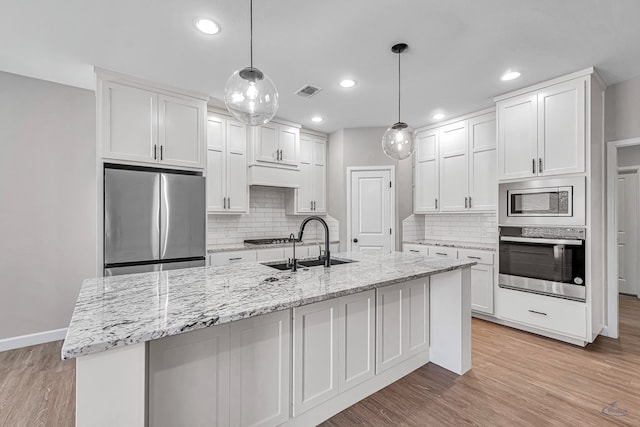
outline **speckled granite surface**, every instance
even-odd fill
[[[245,250],[254,250],[283,247],[292,247],[292,243],[285,243],[261,245],[238,243],[231,243],[229,244],[211,245],[207,246],[207,253],[226,252]],[[313,246],[321,244],[324,244],[324,240],[320,241],[318,240],[304,241],[304,238],[302,243],[296,243],[296,247],[303,246]],[[336,244],[340,241],[330,241],[330,244]]]
[[[427,258],[418,255],[395,252],[390,254],[375,255],[356,253],[337,253],[333,258],[346,258],[359,261],[349,264],[335,265],[327,269],[323,267],[300,269],[296,273],[281,271],[256,263],[247,263],[218,267],[205,267],[102,278],[87,279],[83,283],[62,350],[62,358],[69,359],[126,345],[138,343],[324,300],[473,265],[474,261]]]
[[[497,244],[485,243],[471,242],[451,241],[447,241],[431,239],[422,239],[424,240],[407,241],[403,241],[403,243],[422,245],[434,246],[451,247],[463,249],[483,250],[496,252],[497,248]]]

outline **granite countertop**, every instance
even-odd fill
[[[216,325],[303,305],[473,265],[469,260],[437,259],[399,252],[388,254],[368,254],[345,252],[336,254],[332,258],[344,258],[359,261],[352,263],[325,267],[301,268],[295,273],[277,270],[255,262],[216,267],[204,267],[89,279],[83,283],[62,349],[62,359],[68,359]]]
[[[481,250],[490,251],[497,251],[497,244],[493,243],[483,243],[473,242],[453,241],[444,240],[428,239],[421,239],[423,240],[407,241],[403,241],[403,243],[411,244],[424,245],[434,246],[451,247],[465,249]]]
[[[250,250],[274,248],[287,247],[292,247],[292,243],[282,243],[261,245],[241,243],[232,243],[228,244],[207,245],[207,253],[228,252],[244,250]],[[297,241],[296,246],[312,246],[322,244],[324,244],[324,240],[311,240],[307,241],[303,240],[301,243]],[[330,244],[336,244],[340,241],[330,241]]]

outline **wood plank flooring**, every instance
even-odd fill
[[[346,426],[593,426],[640,426],[640,302],[638,298],[622,296],[620,300],[620,340],[600,337],[585,349],[479,320],[473,319],[473,370],[460,377],[432,364],[423,367],[323,423],[323,427]],[[0,427],[49,426],[74,426],[75,398],[75,361],[60,361],[61,341],[0,353]],[[609,413],[627,413],[618,417],[601,413],[606,408]]]

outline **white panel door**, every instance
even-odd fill
[[[269,162],[277,163],[277,151],[279,150],[278,141],[278,133],[279,129],[277,124],[271,122],[258,127],[253,128],[254,136],[256,140],[254,144],[255,155],[255,160]]]
[[[498,179],[502,180],[518,178],[527,178],[537,175],[537,148],[538,144],[537,133],[537,93],[512,98],[497,103],[498,125]]]
[[[248,193],[249,191],[247,183],[247,153],[246,146],[247,142],[246,127],[243,123],[237,121],[227,120],[226,127],[226,163],[227,211],[241,213],[248,212]]]
[[[296,190],[297,194],[297,209],[298,213],[311,213],[313,209],[313,140],[311,135],[301,134],[300,136],[299,149],[299,159],[300,179],[299,183],[300,187]]]
[[[299,141],[299,129],[293,127],[280,125],[278,137],[279,141],[279,148],[281,151],[281,162],[293,165],[297,165],[297,148]]]
[[[226,196],[225,145],[225,124],[223,119],[213,116],[209,116],[207,122],[207,175],[206,179],[207,195],[207,212],[221,212],[225,210],[226,204],[224,200]]]
[[[440,128],[440,142],[439,146],[440,160],[440,211],[465,211],[468,207],[468,198],[469,194],[468,183],[468,134],[467,121],[461,121]]]
[[[403,306],[404,326],[403,331],[405,335],[406,357],[410,357],[415,354],[422,352],[427,352],[428,348],[429,330],[429,279],[428,278],[418,279],[404,284],[403,295]]]
[[[350,246],[351,250],[360,251],[388,252],[392,249],[391,234],[391,212],[393,208],[391,199],[390,174],[389,170],[373,170],[369,171],[351,171],[351,209],[350,213],[351,231],[351,239]]]
[[[294,384],[293,395],[293,415],[296,416],[324,402],[333,397],[337,396],[339,388],[339,348],[339,299],[332,299],[326,301],[294,308],[293,367]]]
[[[155,340],[149,343],[149,425],[161,427],[165,426],[169,427],[181,425],[189,426],[212,425],[222,426],[229,425],[229,325],[227,324]]]
[[[281,311],[242,320],[230,324],[230,426],[276,426],[288,420],[290,407],[290,320],[290,310]]]
[[[160,163],[171,165],[204,168],[204,138],[205,134],[204,127],[204,119],[206,112],[206,102],[204,101],[158,95],[159,105],[159,127]]]
[[[313,141],[313,163],[312,167],[313,187],[313,191],[314,213],[326,213],[326,172],[327,168],[326,163],[326,139],[314,138]]]
[[[342,392],[373,377],[375,372],[375,289],[339,298],[340,307],[339,320],[339,357],[340,365],[339,390]]]
[[[585,114],[585,91],[586,79],[578,79],[552,86],[539,92],[538,101],[538,174],[543,176],[571,173],[585,172]]]
[[[481,264],[477,264],[471,267],[471,304],[472,310],[483,312],[489,314],[493,314],[494,310],[494,270],[492,265]]]
[[[469,209],[479,211],[495,211],[497,207],[497,195],[498,191],[497,178],[497,152],[496,125],[495,112],[469,119],[469,190],[470,196]]]
[[[102,88],[101,120],[99,122],[101,126],[101,133],[102,153],[103,157],[142,162],[156,163],[159,156],[157,127],[158,121],[158,97],[156,93],[114,83],[104,81]]]
[[[421,213],[438,211],[439,186],[438,153],[438,149],[439,133],[437,129],[419,132],[417,135],[417,148],[415,156],[414,198],[414,213]]]
[[[405,317],[403,314],[403,289],[404,283],[382,287],[376,289],[376,375],[395,365],[405,359],[405,346],[403,340],[404,336],[403,329],[403,320]]]
[[[618,174],[617,191],[617,220],[618,268],[618,285],[620,293],[634,295],[638,295],[638,212],[640,212],[639,200],[638,173]]]

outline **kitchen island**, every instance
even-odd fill
[[[221,267],[206,267],[85,280],[62,349],[62,358],[77,358],[77,426],[248,425],[314,425],[431,361],[460,375],[471,368],[470,307],[470,268],[475,262],[432,258],[400,253],[383,254],[341,253],[332,256],[356,261],[334,266],[282,271],[254,262]]]

